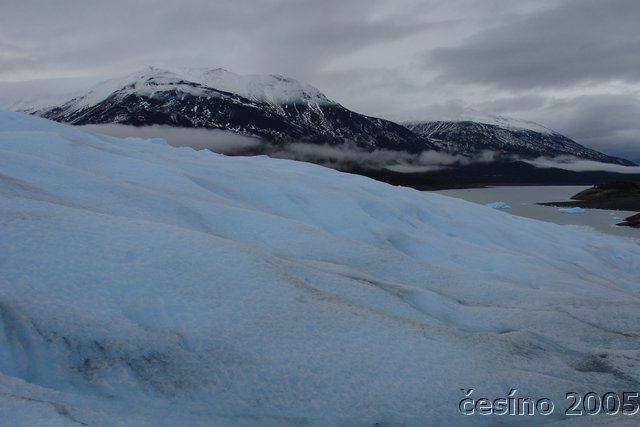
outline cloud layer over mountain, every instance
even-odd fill
[[[395,2],[354,0],[310,2],[292,0],[188,1],[176,5],[155,0],[127,2],[119,0],[97,4],[72,0],[62,0],[50,4],[35,0],[27,0],[6,5],[0,18],[0,82],[3,97],[10,92],[6,82],[39,78],[74,77],[100,78],[122,74],[147,65],[223,67],[242,73],[276,73],[292,76],[321,88],[328,96],[357,111],[368,114],[399,113],[417,109],[429,114],[425,119],[443,119],[453,105],[475,108],[487,113],[508,115],[537,121],[594,148],[639,162],[640,125],[636,119],[640,98],[640,36],[636,28],[640,15],[640,3],[634,0],[490,0],[481,2],[472,0],[402,0]]]

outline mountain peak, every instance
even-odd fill
[[[222,68],[211,69],[207,68],[181,68],[176,70],[176,73],[191,81],[223,91],[237,94],[253,101],[264,102],[275,105],[302,103],[329,104],[333,103],[320,90],[315,87],[292,78],[280,75],[261,75],[253,74],[245,75],[234,73]]]
[[[415,114],[410,115],[411,119],[403,121],[411,125],[417,125],[423,123],[429,123],[438,121],[443,122],[472,122],[486,124],[496,126],[505,129],[517,131],[520,130],[528,130],[543,134],[553,135],[558,133],[551,129],[533,121],[499,115],[488,114],[471,108],[465,108],[453,114],[451,114],[444,118],[437,119],[427,119]]]
[[[167,69],[154,66],[148,66],[144,68],[126,75],[106,80],[95,85],[88,90],[74,93],[54,103],[60,105],[67,102],[76,109],[85,108],[102,102],[114,93],[148,95],[165,90],[176,89],[197,96],[207,89],[235,94],[252,101],[278,106],[289,104],[313,104],[318,105],[337,104],[330,100],[318,89],[313,86],[282,75],[245,75],[234,73],[223,68],[185,68]]]

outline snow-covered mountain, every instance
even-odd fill
[[[412,121],[403,123],[407,128],[420,135],[431,140],[444,150],[464,154],[472,154],[487,150],[493,151],[505,155],[511,155],[527,159],[532,159],[540,157],[549,157],[568,156],[580,159],[631,166],[636,164],[628,160],[611,156],[583,146],[569,138],[534,122],[507,118],[499,116],[485,116],[474,120],[448,121]]]
[[[336,145],[348,142],[369,150],[379,148],[417,152],[433,148],[429,141],[392,122],[355,113],[328,99],[316,88],[282,76],[238,75],[222,69],[185,69],[170,71],[151,67],[124,77],[107,81],[51,107],[29,110],[29,112],[58,121],[79,125],[90,124],[168,125],[186,127],[230,130],[239,134],[257,136],[274,143],[307,142]]]
[[[75,128],[28,115],[0,112],[0,424],[10,426],[192,426],[223,427],[495,425],[497,416],[462,415],[459,408],[466,389],[472,400],[506,398],[512,388],[516,398],[549,399],[556,404],[553,414],[510,418],[534,425],[567,421],[565,392],[635,391],[640,387],[638,341],[640,247],[633,241],[584,230],[530,220],[447,197],[388,185],[310,164],[262,157],[230,157],[166,145],[160,140],[121,139],[85,133]],[[579,420],[631,425],[638,421],[632,416],[604,414]]]
[[[316,88],[308,84],[302,83],[294,79],[279,75],[240,75],[221,68],[214,69],[200,68],[181,68],[176,72],[190,80],[203,85],[239,95],[250,100],[268,103],[275,106],[280,106],[288,104],[305,104],[315,106],[335,104]]]

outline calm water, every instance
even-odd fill
[[[589,227],[605,233],[640,239],[640,229],[635,229],[628,227],[618,227],[614,225],[627,217],[636,213],[632,211],[618,211],[587,209],[581,214],[569,214],[560,212],[558,207],[540,206],[535,204],[541,202],[568,201],[571,196],[589,187],[585,186],[511,186],[474,189],[452,190],[437,191],[438,193],[484,205],[495,202],[505,202],[511,207],[503,211],[516,215],[564,225],[576,225]]]

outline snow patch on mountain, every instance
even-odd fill
[[[458,107],[447,112],[434,115],[434,112],[426,112],[421,109],[410,110],[395,114],[389,114],[383,115],[391,120],[411,125],[415,125],[423,123],[442,122],[472,122],[492,125],[511,130],[528,130],[543,134],[556,134],[558,133],[536,122],[506,116],[490,114],[472,108],[464,107],[466,108]]]
[[[521,119],[483,113],[479,111],[471,109],[465,109],[464,113],[460,115],[457,121],[469,121],[493,125],[506,129],[515,130],[528,130],[547,135],[557,134],[557,132],[535,122]]]
[[[302,83],[294,79],[278,75],[240,75],[221,68],[214,69],[202,68],[180,68],[175,72],[191,81],[220,90],[238,94],[248,99],[260,102],[264,102],[275,105],[303,103],[328,104],[333,102],[327,99],[325,95],[316,88],[308,84]]]
[[[125,76],[111,79],[96,84],[87,91],[80,91],[68,96],[56,104],[63,104],[66,109],[79,110],[93,106],[107,99],[115,93],[119,93],[121,97],[135,93],[142,95],[149,96],[157,92],[177,89],[195,96],[201,96],[204,92],[203,88],[199,85],[187,81],[182,77],[170,71],[151,67],[135,72]]]
[[[290,78],[274,75],[241,75],[223,69],[189,68],[181,68],[171,70],[154,67],[148,67],[125,76],[111,79],[96,84],[87,91],[80,91],[53,99],[48,100],[47,107],[64,104],[65,108],[78,110],[96,105],[118,92],[123,97],[129,94],[135,94],[143,96],[152,96],[156,93],[171,90],[175,90],[195,96],[202,96],[206,93],[210,95],[209,89],[237,94],[249,100],[278,106],[297,103],[317,105],[332,104],[317,88]],[[27,109],[31,112],[44,108],[41,104]],[[25,102],[18,104],[24,106]]]

